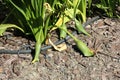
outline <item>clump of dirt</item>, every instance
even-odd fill
[[[120,34],[120,20],[118,19],[106,18],[102,18],[87,26],[86,29],[91,35],[91,37],[86,36],[82,34],[76,35],[75,36],[85,42],[88,46],[90,48],[93,50],[94,50],[95,54],[93,57],[84,57],[76,47],[76,46],[73,40],[71,39],[66,42],[67,46],[67,49],[63,51],[59,52],[54,50],[55,49],[51,49],[44,51],[41,52],[42,54],[40,54],[40,58],[39,62],[35,63],[36,64],[31,64],[32,57],[31,54],[4,54],[0,54],[0,80],[119,80],[120,78]],[[14,47],[14,46],[18,46],[18,48],[15,47],[17,49],[21,48],[20,47],[19,45],[28,44],[28,40],[25,38],[13,36],[8,39],[11,41],[5,42],[4,37],[2,37],[0,38],[0,42],[1,48],[7,48],[4,46],[8,46],[12,45]],[[11,47],[7,47],[8,50]],[[34,44],[34,42],[30,42],[33,44]],[[44,56],[43,54],[47,54],[45,55]]]

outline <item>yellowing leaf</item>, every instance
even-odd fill
[[[56,46],[49,38],[49,43],[53,46],[55,50],[60,51],[66,50],[67,48],[66,44],[61,44]]]

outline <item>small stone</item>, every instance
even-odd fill
[[[53,56],[52,52],[51,54],[48,54],[48,57],[52,58]]]
[[[45,65],[46,65],[48,69],[52,69],[53,68],[50,62],[46,60]]]
[[[0,74],[3,73],[4,69],[3,71],[3,67],[0,66]]]
[[[78,74],[79,72],[79,70],[78,69],[74,69],[73,72],[73,74]]]
[[[87,29],[91,28],[91,25],[87,25],[86,28],[89,28]]]

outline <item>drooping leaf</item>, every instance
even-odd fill
[[[79,22],[76,18],[75,21],[76,26],[75,24],[75,26],[79,33],[80,32],[81,32],[89,36],[91,35],[85,31],[87,30],[85,30],[80,22],[80,20]]]
[[[87,47],[85,43],[84,43],[80,40],[78,39],[69,32],[66,30],[60,27],[59,28],[63,30],[67,33],[68,33],[69,36],[73,38],[78,48],[83,54],[85,56],[93,56],[94,54],[94,52]]]
[[[11,27],[16,28],[22,31],[23,33],[24,31],[24,30],[18,26],[14,24],[0,24],[0,35],[1,35],[9,28],[13,28]]]
[[[92,56],[94,55],[93,51],[88,48],[85,43],[84,43],[80,40],[75,40],[75,42],[78,48],[83,54],[85,56],[89,56],[87,57]]]

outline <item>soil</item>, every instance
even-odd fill
[[[87,26],[86,29],[91,35],[91,37],[86,36],[82,34],[76,35],[75,36],[85,42],[88,46],[90,48],[95,51],[95,55],[92,57],[84,57],[78,49],[77,49],[73,39],[69,39],[66,43],[67,45],[67,49],[63,51],[60,52],[53,49],[49,49],[41,52],[39,62],[37,62],[33,64],[31,64],[32,58],[31,54],[8,54],[6,53],[0,54],[0,80],[120,80],[120,32],[120,20],[118,19],[106,18],[102,18]],[[28,41],[34,47],[35,42],[21,36],[16,36],[11,32],[5,32],[3,37],[0,37],[0,48],[3,49],[11,49],[9,50],[19,49],[23,47],[21,46],[28,44]],[[4,36],[9,34],[11,36],[5,37],[7,36]]]
[[[90,25],[89,24],[86,28],[87,32],[91,34],[91,36],[89,37],[82,34],[76,35],[75,36],[86,43],[88,47],[94,51],[95,55],[92,57],[84,57],[80,51],[77,48],[73,40],[74,39],[70,39],[64,43],[67,45],[67,49],[64,50],[59,52],[54,49],[49,49],[41,52],[39,62],[37,62],[33,64],[31,64],[31,62],[33,58],[31,54],[21,54],[15,53],[17,54],[12,54],[4,53],[0,54],[0,80],[120,80],[120,31],[120,19],[111,18],[103,17],[105,18],[101,18]],[[18,50],[34,48],[35,43],[34,41],[20,35],[15,35],[13,29],[12,31],[8,31],[4,33],[2,37],[0,37],[0,49]],[[3,12],[0,12],[0,21],[2,21],[3,20],[5,16]],[[30,45],[32,47],[27,47],[26,45]]]

